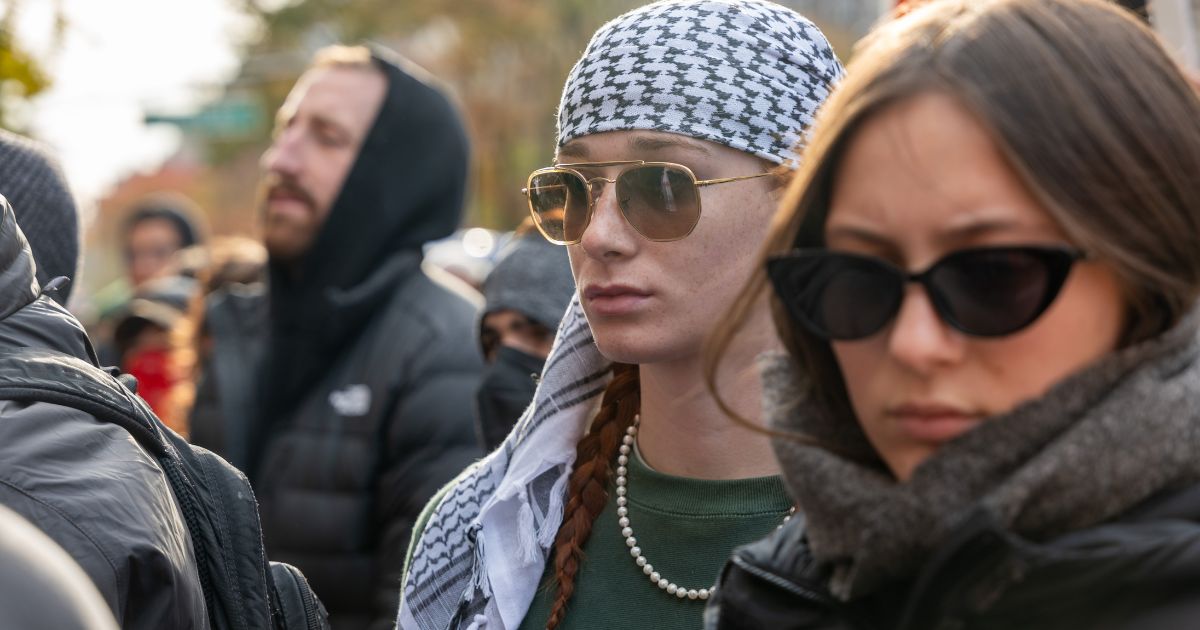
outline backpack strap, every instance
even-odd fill
[[[301,574],[293,568],[269,566],[265,553],[255,499],[247,478],[215,454],[191,445],[162,425],[149,406],[116,376],[75,357],[58,352],[31,348],[0,349],[0,400],[50,403],[79,410],[124,429],[158,461],[179,507],[190,538],[211,627],[215,630],[257,630],[261,628],[300,628],[322,630],[328,629],[327,615]]]
[[[120,426],[136,439],[159,463],[172,490],[191,539],[198,575],[210,617],[216,613],[215,590],[210,568],[209,551],[200,539],[202,512],[195,483],[190,477],[178,451],[168,440],[160,422],[146,403],[118,380],[113,374],[67,354],[35,348],[16,348],[0,351],[0,399],[8,400],[51,403],[83,411],[102,421]]]
[[[161,431],[160,424],[146,403],[127,388],[112,374],[69,355],[53,351],[31,348],[14,348],[0,351],[0,399],[51,403],[80,410],[104,421],[121,426],[157,459],[168,456],[171,451]]]

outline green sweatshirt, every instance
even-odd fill
[[[791,504],[779,476],[725,481],[708,481],[666,475],[650,469],[635,452],[628,467],[629,518],[642,553],[664,578],[692,589],[710,588],[735,547],[758,539],[780,524]],[[560,629],[620,629],[697,630],[702,627],[703,601],[678,598],[655,586],[635,563],[617,522],[615,495],[612,491],[607,507],[593,525],[592,535],[584,546],[586,556],[576,580],[575,592]],[[520,629],[543,630],[553,601],[553,589],[540,588]],[[544,580],[552,575],[553,567],[548,563]]]
[[[710,588],[734,548],[765,536],[780,524],[792,503],[779,476],[732,480],[710,481],[671,476],[650,469],[635,452],[628,466],[628,506],[631,525],[643,554],[666,579],[693,589]],[[617,521],[615,492],[611,492],[608,504],[596,522],[584,549],[586,556],[576,580],[576,589],[561,630],[642,628],[696,630],[702,627],[703,601],[676,598],[650,582],[630,554]],[[544,587],[547,578],[552,575],[552,558],[540,587],[519,630],[543,630],[553,601],[553,591]],[[420,532],[431,514],[423,514],[414,532]]]

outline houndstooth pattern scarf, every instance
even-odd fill
[[[550,548],[561,523],[567,483],[578,443],[611,376],[611,364],[599,354],[577,296],[564,316],[533,401],[501,447],[463,473],[437,507],[417,543],[402,592],[398,628],[408,630],[459,628],[474,630],[516,628],[520,624],[542,576]]]
[[[779,164],[795,162],[802,137],[835,82],[842,76],[842,68],[824,34],[810,21],[788,8],[761,0],[668,0],[651,4],[614,19],[599,29],[568,76],[559,108],[558,147],[578,137],[606,131],[641,129],[676,133],[725,145]]]

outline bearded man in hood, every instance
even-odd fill
[[[473,344],[479,297],[447,275],[422,266],[422,244],[452,234],[461,219],[468,159],[466,135],[450,101],[421,70],[385,51],[360,47],[333,47],[320,51],[279,110],[274,142],[264,155],[263,239],[270,256],[266,290],[236,288],[211,298],[205,323],[214,347],[198,388],[198,401],[192,417],[194,440],[221,453],[248,473],[258,494],[267,546],[273,558],[300,566],[329,611],[334,629],[390,627],[395,615],[404,551],[414,519],[434,492],[475,458],[473,401],[482,366]]]

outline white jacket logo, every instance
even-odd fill
[[[332,392],[329,397],[329,402],[339,415],[350,417],[357,417],[366,415],[370,408],[371,400],[371,392],[368,386],[363,384],[349,385],[339,390]]]

